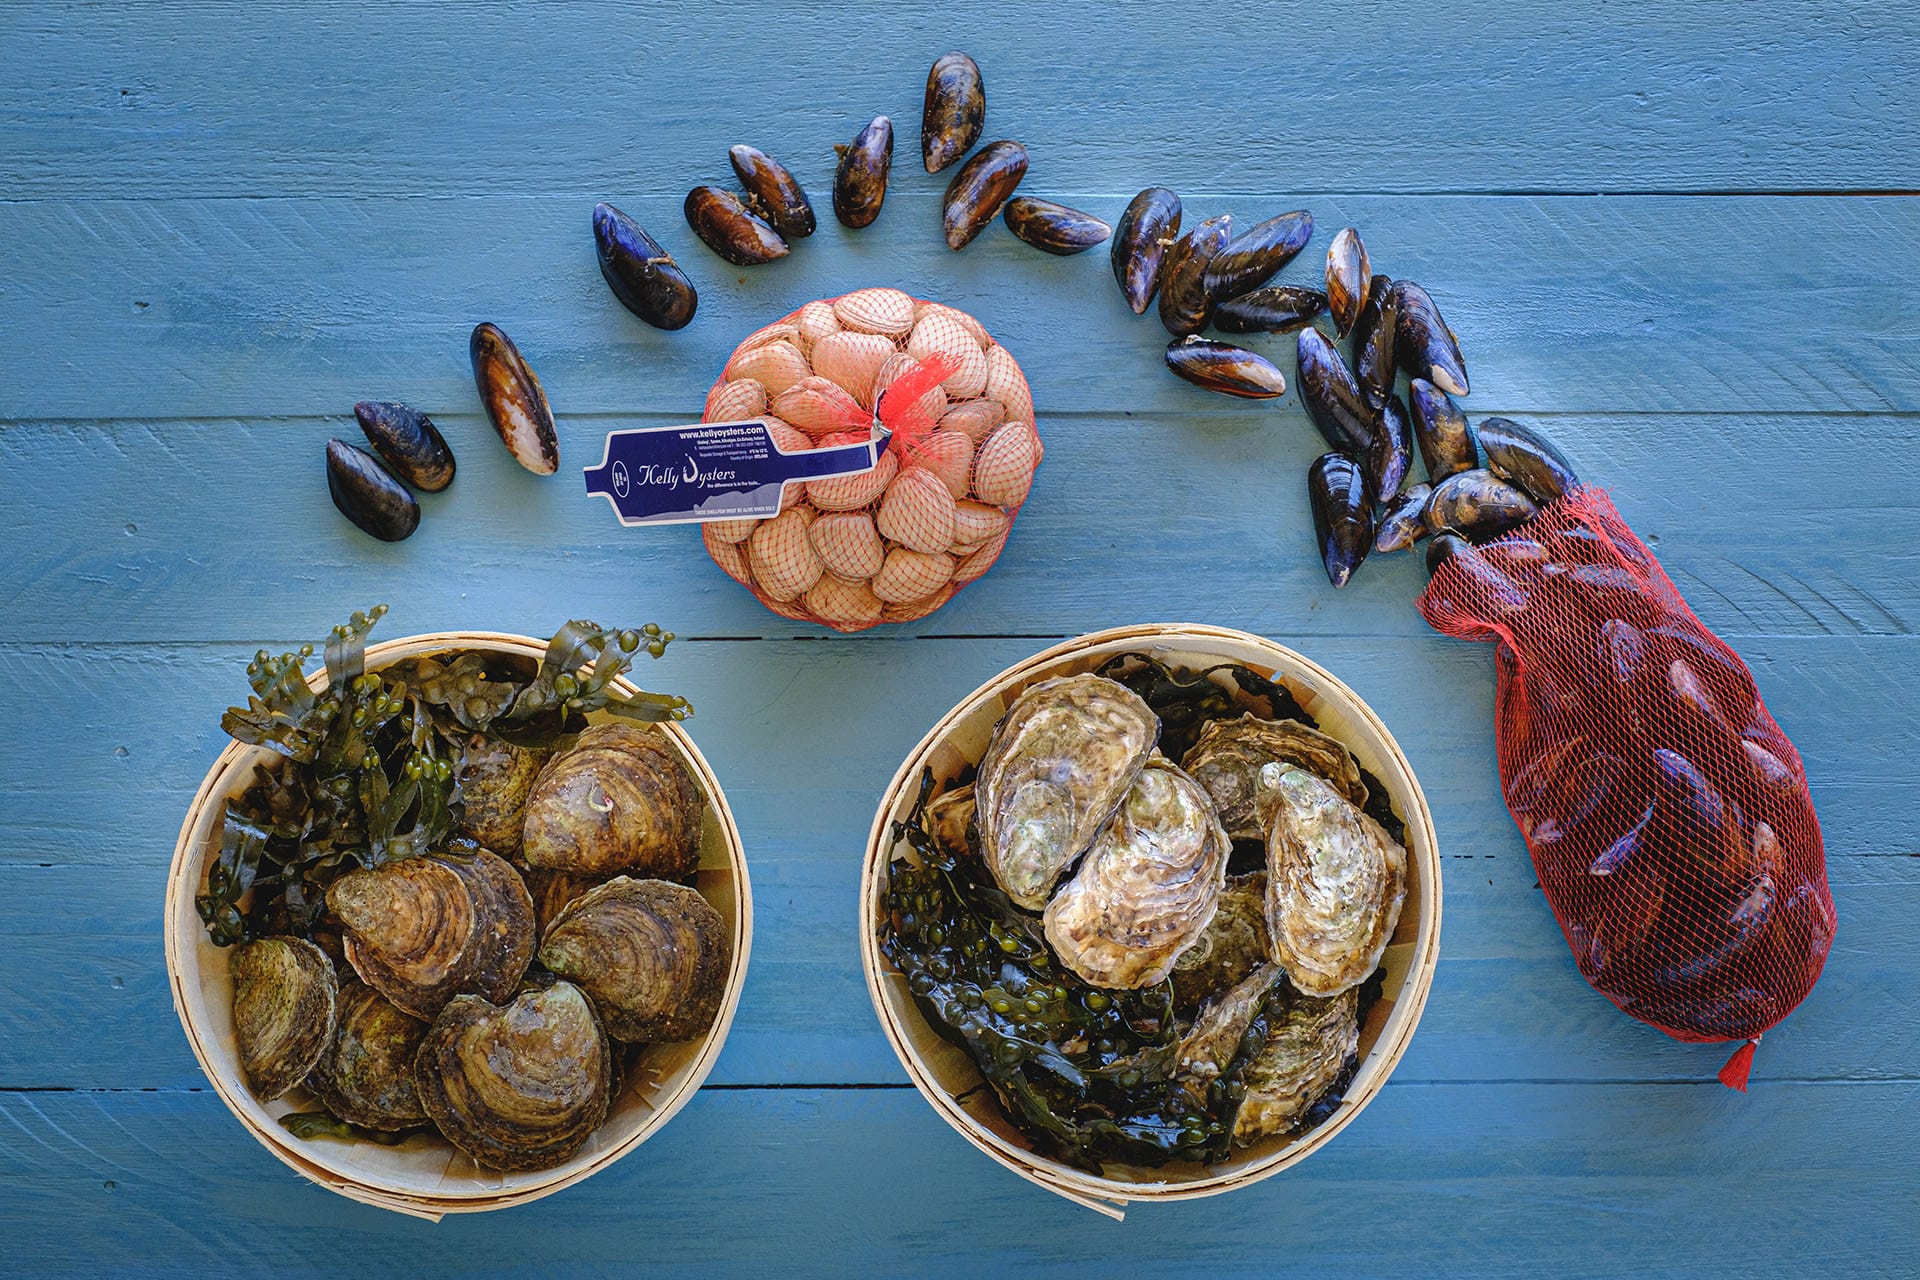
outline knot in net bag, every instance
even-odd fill
[[[780,513],[771,519],[710,522],[702,526],[706,548],[722,569],[778,614],[848,632],[928,616],[992,566],[1004,546],[1042,456],[1030,392],[1021,368],[973,316],[884,287],[813,302],[751,335],[736,348],[705,402],[704,422],[762,420],[783,452],[864,442],[876,422],[893,434],[875,470],[857,475],[786,483]]]
[[[1561,497],[1513,535],[1442,562],[1417,604],[1430,624],[1448,635],[1497,643],[1496,745],[1504,798],[1527,844],[1542,888],[1585,980],[1629,1015],[1683,1041],[1745,1041],[1720,1078],[1743,1090],[1758,1037],[1797,1006],[1819,978],[1837,925],[1826,874],[1821,833],[1799,755],[1764,706],[1748,666],[1700,622],[1603,492],[1588,488]]]

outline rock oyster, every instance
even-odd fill
[[[1096,675],[1084,674],[1044,681],[1025,690],[1004,715],[979,766],[975,794],[982,860],[1002,889],[1020,907],[1040,911],[1060,874],[1091,845],[1145,766],[1159,729],[1158,719],[1139,697],[1117,682]]]
[[[1274,1016],[1267,1041],[1246,1071],[1246,1091],[1235,1120],[1232,1142],[1240,1146],[1267,1135],[1291,1132],[1305,1121],[1314,1107],[1355,1066],[1359,1037],[1357,992],[1351,989],[1331,998],[1298,997],[1280,1014]]]
[[[534,946],[534,914],[525,885],[510,864],[483,848],[470,853],[432,853],[341,876],[327,891],[327,904],[345,927],[345,955],[362,979],[404,1011],[430,1020],[456,995],[474,993],[499,1001],[512,993],[530,963]]]
[[[1108,825],[1099,833],[1074,876],[1053,897],[1044,911],[1045,935],[1062,962],[1094,986],[1129,989],[1163,982],[1181,954],[1200,937],[1214,917],[1225,879],[1225,864],[1232,847],[1205,790],[1172,763],[1156,756],[1145,765]]]
[[[502,1007],[477,996],[459,996],[447,1005],[428,1032],[416,1060],[416,1084],[423,1107],[444,1136],[482,1166],[504,1170],[542,1169],[561,1164],[577,1152],[605,1117],[610,1103],[613,1066],[611,1046],[586,996],[573,984],[562,981],[544,989],[529,990]]]
[[[1368,793],[1353,756],[1342,743],[1296,720],[1264,720],[1247,713],[1236,720],[1216,720],[1205,725],[1195,746],[1186,754],[1181,766],[1208,791],[1219,808],[1221,822],[1234,839],[1264,839],[1274,797],[1259,786],[1262,768],[1274,762],[1300,767],[1324,779],[1356,806],[1364,806]]]
[[[552,758],[540,772],[527,802],[522,853],[528,866],[600,876],[625,872],[668,879],[682,879],[697,869],[704,796],[664,734],[657,729],[618,721],[593,726],[582,732],[572,749]]]
[[[719,912],[693,889],[668,882],[620,877],[585,892],[561,910],[547,930],[538,957],[550,970],[579,984],[592,999],[609,1033],[618,1040],[638,1043],[688,1040],[706,1033],[717,1015],[725,988],[731,947],[727,927]]]
[[[336,1118],[367,1128],[391,1132],[426,1123],[428,1117],[420,1104],[413,1074],[417,1052],[428,1031],[428,1023],[402,1011],[366,984],[351,979],[339,989],[336,1033],[307,1078],[306,1084]]]
[[[234,987],[233,1022],[241,1066],[252,1092],[263,1102],[279,1098],[306,1076],[332,1039],[336,1014],[336,978],[331,960],[313,943],[290,937],[268,937],[237,947],[229,958]]]
[[[1255,1018],[1266,1007],[1268,994],[1285,978],[1282,970],[1269,962],[1258,965],[1237,982],[1223,989],[1201,1009],[1187,1033],[1177,1048],[1177,1071],[1186,1080],[1204,1083],[1220,1077],[1240,1052],[1242,1043]]]
[[[1211,922],[1195,943],[1180,954],[1171,973],[1176,1008],[1187,1011],[1196,1007],[1205,999],[1238,983],[1268,959],[1269,946],[1264,913],[1266,874],[1262,871],[1228,879]]]
[[[1360,984],[1377,969],[1406,897],[1406,852],[1381,827],[1322,780],[1299,768],[1266,765],[1261,787],[1271,786],[1276,801],[1269,834],[1266,915],[1272,958],[1286,969],[1294,986],[1305,995],[1324,997],[1336,995]]]

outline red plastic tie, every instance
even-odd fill
[[[891,446],[905,463],[910,461],[921,452],[921,441],[935,429],[936,424],[930,413],[921,407],[925,396],[957,370],[956,364],[942,353],[935,353],[913,370],[897,378],[880,396],[875,417],[892,433]]]
[[[1718,1073],[1718,1078],[1723,1085],[1742,1093],[1746,1092],[1753,1058],[1760,1038],[1756,1036],[1741,1045]]]

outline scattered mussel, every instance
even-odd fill
[[[1397,280],[1389,287],[1397,293],[1397,317],[1394,347],[1398,364],[1413,377],[1426,379],[1445,391],[1457,395],[1468,395],[1469,385],[1465,362],[1455,338],[1426,289],[1410,281]]]
[[[1114,276],[1129,307],[1136,314],[1143,314],[1160,288],[1163,264],[1179,233],[1183,209],[1178,195],[1168,188],[1155,186],[1140,191],[1128,205],[1121,218],[1112,243],[1111,258]]]
[[[850,230],[869,226],[879,215],[885,198],[893,149],[893,130],[890,118],[883,115],[874,118],[856,134],[850,143],[835,147],[838,161],[832,189],[832,201],[837,219]]]
[[[329,492],[336,508],[360,529],[381,541],[401,541],[411,535],[419,525],[420,509],[412,494],[369,453],[335,437],[326,444],[326,460]]]
[[[1532,429],[1505,418],[1489,417],[1480,422],[1476,434],[1490,471],[1526,492],[1534,501],[1543,504],[1552,502],[1581,485],[1571,464],[1556,446]]]
[[[816,226],[815,212],[804,190],[791,172],[768,154],[749,145],[739,144],[730,148],[729,159],[749,205],[779,235],[787,239],[803,238],[812,234]]]
[[[1286,384],[1282,372],[1263,356],[1237,346],[1196,336],[1173,340],[1167,348],[1166,359],[1169,368],[1180,377],[1205,389],[1244,398],[1272,398],[1285,394]]]
[[[1027,172],[1028,158],[1026,148],[1016,141],[1002,140],[988,144],[964,163],[949,184],[944,200],[943,221],[946,240],[950,248],[957,251],[966,247],[1000,211]]]
[[[1053,202],[1029,197],[1016,197],[1005,204],[1004,217],[1010,231],[1027,244],[1057,256],[1075,256],[1104,242],[1111,236],[1111,227],[1097,217]]]
[[[429,416],[398,402],[361,401],[354,406],[354,415],[371,446],[395,476],[414,488],[424,492],[440,492],[450,485],[455,475],[455,457]]]
[[[1328,297],[1319,291],[1299,286],[1280,285],[1260,288],[1217,304],[1213,314],[1213,325],[1222,332],[1243,334],[1260,332],[1285,333],[1297,330],[1308,324],[1327,307]]]
[[[1337,233],[1329,248],[1325,271],[1329,309],[1340,335],[1344,337],[1353,329],[1367,301],[1370,290],[1371,270],[1367,252],[1356,228],[1349,226]]]
[[[611,204],[601,202],[592,212],[598,262],[603,276],[616,298],[638,318],[660,329],[675,330],[684,327],[694,317],[698,294],[685,273],[665,249],[632,219]]]
[[[757,215],[735,194],[711,185],[699,185],[689,191],[684,204],[684,212],[690,226],[704,243],[726,261],[738,266],[761,265],[787,256],[789,245],[772,226]]]
[[[944,55],[934,62],[928,74],[923,108],[922,147],[926,173],[936,173],[965,156],[982,134],[986,108],[983,78],[976,62],[967,53],[955,51]]]
[[[1332,340],[1316,328],[1301,329],[1296,344],[1299,395],[1315,424],[1332,447],[1354,459],[1365,457],[1371,445],[1376,414],[1367,404],[1358,385]]]
[[[1207,286],[1208,266],[1232,240],[1231,214],[1221,214],[1193,227],[1170,248],[1162,265],[1159,296],[1159,316],[1167,330],[1177,336],[1196,334],[1206,327],[1211,314],[1214,297]]]
[[[1477,468],[1449,475],[1434,487],[1427,509],[1427,522],[1433,531],[1453,530],[1478,542],[1513,530],[1536,514],[1539,508],[1525,493],[1486,470]]]
[[[1392,392],[1397,372],[1394,356],[1394,340],[1398,319],[1398,301],[1392,296],[1391,282],[1386,275],[1375,275],[1369,284],[1365,300],[1353,328],[1353,365],[1356,378],[1368,402],[1377,407],[1383,405]]]
[[[1437,484],[1452,475],[1476,467],[1478,459],[1474,438],[1465,415],[1445,392],[1423,378],[1415,377],[1409,385],[1413,427],[1429,480]]]
[[[1398,396],[1391,396],[1376,416],[1365,462],[1371,492],[1378,501],[1390,501],[1399,491],[1409,473],[1413,443],[1411,425],[1406,408]]]
[[[558,468],[559,452],[554,419],[541,382],[503,330],[485,321],[473,330],[470,341],[470,360],[482,406],[508,451],[521,466],[537,475],[553,474]]]
[[[1304,248],[1312,236],[1313,220],[1309,212],[1303,210],[1284,213],[1258,223],[1236,236],[1208,261],[1205,272],[1205,284],[1210,300],[1217,301],[1234,298],[1264,284]]]
[[[1422,483],[1413,486],[1389,500],[1377,523],[1374,549],[1375,553],[1390,553],[1408,549],[1430,532],[1425,516],[1427,503],[1432,490],[1430,485]]]
[[[1335,588],[1344,587],[1371,547],[1374,538],[1373,511],[1364,474],[1358,464],[1340,452],[1328,452],[1315,460],[1308,472],[1309,498],[1317,539],[1328,578]]]

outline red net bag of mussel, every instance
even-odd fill
[[[1439,566],[1418,604],[1429,624],[1450,636],[1497,642],[1496,744],[1504,798],[1526,841],[1543,890],[1586,981],[1631,1016],[1684,1041],[1747,1041],[1720,1074],[1724,1083],[1743,1090],[1757,1040],[1808,995],[1824,965],[1836,931],[1821,834],[1798,753],[1767,711],[1747,665],[1700,622],[1603,492],[1586,487],[1554,501],[1513,535],[1477,548],[1464,544]]]
[[[1004,546],[1043,454],[1029,387],[1017,362],[972,315],[889,288],[871,288],[808,304],[748,337],[737,347],[707,398],[704,422],[763,420],[784,452],[864,442],[876,422],[892,434],[876,469],[866,473],[786,484],[779,515],[766,519],[709,522],[702,527],[706,548],[719,566],[777,614],[846,631],[926,617],[991,568]]]

